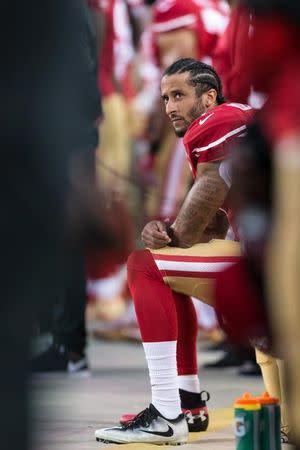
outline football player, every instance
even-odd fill
[[[239,260],[241,252],[239,242],[224,240],[228,227],[228,220],[234,225],[228,199],[231,181],[229,153],[229,146],[245,135],[246,128],[254,113],[249,105],[225,102],[219,77],[211,66],[190,58],[185,58],[177,61],[166,69],[161,80],[161,92],[167,114],[177,136],[184,137],[185,150],[194,178],[194,183],[173,223],[156,220],[147,223],[141,235],[147,249],[133,252],[128,261],[128,282],[134,301],[149,370],[152,393],[151,406],[120,427],[96,430],[96,440],[119,443],[132,442],[145,442],[155,444],[178,444],[187,442],[188,431],[200,431],[207,428],[208,418],[205,402],[208,398],[201,390],[197,370],[197,354],[196,349],[197,321],[193,304],[189,296],[194,296],[213,305],[214,280],[219,272]]]

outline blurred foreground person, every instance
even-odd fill
[[[92,151],[97,143],[97,134],[94,127],[94,122],[100,113],[98,92],[90,68],[90,55],[86,45],[88,34],[84,2],[79,0],[42,2],[30,0],[18,5],[17,13],[14,5],[5,2],[2,7],[0,44],[2,57],[1,110],[1,143],[2,151],[1,178],[1,203],[3,212],[1,222],[1,248],[5,256],[1,270],[1,356],[6,365],[0,376],[1,416],[1,450],[16,449],[29,450],[29,426],[27,376],[29,352],[29,342],[35,313],[44,307],[45,292],[51,301],[57,290],[60,266],[65,249],[66,235],[70,245],[77,247],[92,238],[98,245],[119,243],[114,230],[119,230],[118,225],[107,212],[102,194],[97,191],[85,163],[87,152]]]
[[[267,135],[267,130],[275,129],[273,117],[274,110],[270,111],[270,92],[276,92],[277,88],[274,84],[274,75],[281,70],[282,62],[288,61],[290,52],[294,50],[290,37],[294,34],[293,30],[289,38],[275,16],[262,18],[244,5],[244,1],[235,3],[229,25],[225,33],[220,40],[214,56],[215,67],[220,71],[226,96],[231,100],[242,102],[246,101],[262,111],[256,115],[270,122],[270,126],[264,123],[260,130],[252,130],[251,135],[245,145],[235,153],[241,155],[236,162],[238,166],[236,171],[238,175],[236,188],[233,193],[240,193],[241,198],[244,194],[243,205],[243,210],[247,203],[253,201],[249,197],[249,184],[245,190],[247,183],[260,186],[260,202],[268,191],[268,205],[264,204],[263,208],[270,208],[271,198],[270,185],[266,184],[266,179],[269,180],[271,171],[270,157],[272,142]],[[284,361],[271,355],[269,347],[268,352],[256,350],[256,358],[262,372],[265,388],[272,396],[281,399],[281,412],[282,438],[284,442],[290,439],[291,433],[291,427],[288,410],[285,380],[285,366]],[[224,300],[224,312],[226,320],[230,321],[228,313],[234,310],[229,305],[239,301],[239,297],[251,300],[249,285],[246,283],[248,269],[247,265],[243,265],[243,269],[236,267],[236,275],[232,269],[231,274],[223,274],[219,281],[224,278],[228,288],[219,290],[220,301]],[[261,264],[261,272],[265,270],[264,265],[265,259],[261,248],[265,248],[268,237],[264,230],[264,236],[259,236],[257,228],[259,221],[258,216],[262,222],[261,211],[257,211],[252,204],[252,209],[247,220],[243,220],[241,227],[247,225],[247,238],[252,229],[251,244],[248,248],[248,252],[258,247],[253,241],[258,238],[260,250],[257,257]],[[244,292],[238,290],[232,284],[239,270],[245,270],[244,284],[240,286]],[[257,291],[257,300],[262,302],[264,295],[261,291],[265,284],[260,282]],[[237,330],[243,329],[243,320],[236,326],[231,327],[231,332],[236,329],[235,338],[237,338]],[[257,2],[257,6],[268,9],[270,5]],[[257,280],[250,276],[248,282],[257,285]],[[256,191],[255,202],[259,199],[259,193]],[[270,214],[267,222],[271,228]],[[280,105],[277,109],[282,114]],[[261,176],[262,181],[256,181]],[[254,237],[257,232],[258,236]]]
[[[51,333],[52,341],[48,348],[33,357],[30,363],[30,370],[35,373],[48,372],[64,372],[75,373],[87,370],[88,366],[85,355],[86,337],[85,317],[86,299],[86,280],[83,247],[67,242],[57,271],[60,280],[57,284],[57,292],[44,292],[44,298],[49,298],[47,309],[43,308],[41,317],[37,317],[37,324],[41,334],[33,338],[33,343],[37,344],[45,331]],[[80,149],[74,146],[74,157],[78,159],[77,163],[83,165],[90,184],[95,181],[95,149],[98,143],[97,134],[93,128],[96,121],[100,119],[101,113],[101,105],[98,93],[95,88],[96,84],[97,60],[96,34],[98,30],[94,25],[93,17],[89,9],[83,7],[81,12],[85,21],[85,29],[82,35],[81,40],[87,59],[81,63],[86,65],[87,75],[85,83],[89,82],[90,86],[94,88],[90,99],[95,109],[90,125],[90,132],[86,128],[85,138]],[[48,321],[48,329],[43,330],[43,319]],[[81,123],[74,133],[82,132]],[[76,142],[76,134],[71,137]],[[78,174],[73,176],[82,176]]]
[[[299,33],[300,11],[299,3],[293,0],[285,4],[278,0],[247,0],[239,2],[236,12],[236,26],[232,28],[238,31],[238,35],[233,33],[228,54],[233,57],[227,83],[225,79],[226,91],[239,98],[249,93],[251,87],[267,96],[267,101],[258,115],[260,129],[253,141],[252,146],[257,149],[251,153],[257,153],[256,161],[262,153],[269,156],[269,171],[273,176],[273,187],[271,195],[269,186],[263,181],[260,192],[256,192],[256,200],[261,201],[264,194],[269,196],[260,211],[256,211],[256,224],[260,223],[256,237],[257,245],[251,246],[254,251],[259,245],[260,251],[252,254],[252,268],[255,260],[260,279],[252,283],[258,297],[267,292],[266,296],[273,337],[272,351],[286,360],[288,372],[286,386],[290,391],[289,400],[292,416],[292,428],[296,434],[299,429],[299,372],[297,350],[299,340],[298,327],[297,301],[298,246],[298,200],[291,197],[297,192],[300,116],[300,94],[298,82],[300,70],[299,45]],[[275,359],[269,358],[269,366],[275,367],[275,378],[280,371]],[[269,214],[267,223],[265,213],[272,204],[272,220]],[[266,259],[262,259],[262,249],[270,248]],[[261,168],[258,164],[253,172],[258,178]],[[266,226],[270,228],[272,223],[273,229],[271,235],[264,230]],[[240,177],[238,186],[240,190],[243,177]],[[282,390],[282,380],[276,390]],[[249,268],[245,265],[244,270],[249,274]],[[293,438],[288,426],[287,434]],[[267,268],[263,265],[262,261],[267,262]],[[251,25],[251,34],[247,31]],[[245,193],[249,194],[249,185]],[[240,75],[235,78],[234,73]],[[297,441],[299,446],[299,435]]]
[[[298,83],[300,72],[299,39],[300,9],[299,2],[293,0],[284,5],[279,0],[270,0],[265,2],[253,1],[246,2],[256,15],[255,33],[251,42],[252,76],[257,86],[269,96],[259,118],[263,130],[272,148],[273,191],[272,206],[272,231],[269,242],[269,252],[267,256],[267,272],[265,278],[268,294],[268,305],[274,339],[274,349],[285,359],[287,366],[287,379],[288,401],[292,424],[292,439],[300,448],[300,380],[299,347],[300,339],[298,319],[300,311],[299,304],[299,230],[300,206],[298,197],[299,187],[300,123],[300,92]],[[259,71],[262,60],[264,65],[264,74]],[[271,45],[270,36],[272,36],[273,45]]]
[[[281,423],[282,439],[286,440],[290,433],[290,425],[285,386],[284,361],[270,355],[272,348],[270,330],[267,321],[267,307],[265,295],[265,288],[263,279],[264,273],[266,244],[271,224],[271,193],[272,187],[271,148],[259,126],[256,124],[249,126],[247,135],[241,144],[232,150],[231,164],[232,176],[232,194],[231,199],[240,236],[243,243],[243,257],[238,263],[219,274],[216,284],[216,308],[221,324],[232,341],[241,347],[248,343],[250,334],[248,330],[252,330],[252,337],[257,337],[253,342],[256,347],[256,359],[261,368],[265,389],[273,396],[279,398],[281,406]]]
[[[223,100],[221,83],[217,74],[211,66],[189,58],[185,58],[177,61],[167,68],[161,80],[161,92],[167,114],[177,135],[183,137],[187,156],[195,181],[184,202],[174,223],[155,220],[148,223],[142,233],[142,240],[149,249],[133,252],[128,261],[128,282],[133,297],[149,370],[152,393],[150,406],[121,427],[96,430],[96,439],[111,442],[146,442],[154,444],[181,444],[187,441],[188,431],[206,431],[208,424],[208,414],[206,404],[209,395],[201,390],[198,376],[196,344],[197,332],[197,320],[193,303],[189,296],[194,296],[214,305],[213,285],[218,272],[238,261],[241,253],[239,243],[224,239],[228,229],[228,221],[224,211],[231,213],[228,197],[231,182],[228,167],[229,145],[242,137],[246,130],[246,124],[252,119],[253,111],[248,105],[228,103]]]

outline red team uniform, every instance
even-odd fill
[[[245,135],[246,125],[253,117],[254,111],[250,106],[244,104],[234,103],[224,103],[208,111],[199,118],[194,121],[189,128],[183,140],[187,157],[193,172],[195,178],[197,171],[197,164],[204,162],[219,161],[229,157],[229,149],[228,144],[233,142]]]
[[[186,375],[197,374],[197,354],[196,350],[197,326],[197,320],[194,307],[190,296],[196,297],[210,304],[214,305],[214,280],[219,273],[239,260],[241,252],[239,243],[228,240],[213,240],[206,244],[197,244],[189,248],[166,247],[155,250],[143,250],[132,253],[128,261],[128,282],[134,300],[143,342],[177,341],[177,363],[179,375]],[[225,161],[228,157],[228,145],[237,140],[244,134],[247,125],[253,114],[253,110],[247,105],[225,103],[210,110],[194,121],[186,133],[184,140],[187,156],[195,176],[197,164],[204,161]]]
[[[203,162],[224,161],[220,167],[220,174],[228,186],[231,182],[230,167],[227,160],[229,156],[229,145],[235,142],[240,138],[245,135],[246,126],[253,116],[254,111],[250,106],[236,103],[226,103],[215,107],[204,114],[192,123],[184,137],[184,144],[187,158],[189,162],[194,177],[196,176],[198,164]],[[176,270],[179,277],[187,277],[190,282],[191,271],[195,271],[195,278],[204,276],[203,270],[205,266],[211,278],[215,267],[220,270],[220,265],[215,265],[215,258],[211,264],[207,256],[202,260],[197,261],[197,257],[193,257],[193,260],[188,263],[189,268],[186,275],[184,269],[186,258],[181,259],[178,254],[176,257]],[[169,251],[174,252],[174,248],[167,248],[150,251],[153,256],[163,277],[169,280],[168,282],[170,286],[169,271],[172,266],[171,272],[173,275],[174,265],[169,257],[166,261],[163,255]],[[189,290],[190,294],[208,302],[212,304],[212,300],[204,297],[191,286]],[[228,218],[234,228],[236,227],[232,221],[232,212],[228,204],[224,204],[224,208],[228,215]],[[223,262],[226,262],[225,267],[230,259],[227,254]],[[192,249],[188,249],[183,251],[188,253]],[[184,249],[176,249],[179,253]]]
[[[135,304],[135,308],[144,345],[161,344],[172,342],[176,342],[176,356],[178,376],[184,378],[185,376],[198,377],[197,354],[196,346],[198,327],[196,313],[191,296],[198,298],[214,306],[214,288],[215,280],[221,271],[234,265],[239,261],[241,254],[239,242],[217,239],[205,244],[197,244],[189,248],[165,247],[155,250],[149,249],[133,252],[129,258],[127,265],[128,271],[128,282]],[[198,163],[205,162],[221,161],[220,167],[224,163],[225,170],[220,174],[230,186],[229,145],[238,140],[244,135],[247,123],[251,120],[254,110],[249,105],[224,103],[211,109],[195,120],[188,129],[184,137],[184,142],[187,158],[195,177]],[[208,422],[208,413],[205,405],[193,411],[194,418],[200,416],[205,419],[202,426],[197,431],[205,430]]]
[[[152,29],[154,37],[154,45],[158,34],[173,31],[180,29],[186,29],[193,30],[197,37],[198,59],[202,59],[211,55],[216,45],[218,38],[224,31],[227,25],[229,17],[229,8],[227,2],[220,0],[188,0],[184,1],[178,0],[159,0],[154,4],[153,15],[153,24]]]
[[[107,97],[117,91],[123,92],[128,68],[133,59],[134,55],[127,8],[125,0],[88,0],[88,3],[91,8],[102,13],[105,25],[105,33],[99,57],[98,74],[98,86],[103,97]]]

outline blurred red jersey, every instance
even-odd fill
[[[241,6],[237,6],[232,12],[229,23],[224,33],[219,40],[213,54],[213,65],[217,71],[222,81],[224,96],[231,101],[247,102],[251,91],[251,79],[249,70],[247,70],[247,62],[249,58],[249,34],[251,23],[251,19],[249,11],[245,8]]]
[[[152,28],[154,41],[155,44],[156,35],[181,29],[187,29],[194,30],[196,34],[198,43],[198,58],[201,59],[207,56],[210,56],[216,44],[218,38],[224,31],[228,23],[229,17],[229,8],[227,3],[223,0],[159,0],[154,4],[153,15],[153,24]]]
[[[104,17],[105,27],[105,32],[102,45],[99,56],[98,75],[98,85],[104,97],[113,94],[116,90],[117,85],[120,89],[123,83],[126,79],[128,67],[134,56],[134,52],[127,8],[125,0],[88,0],[88,3],[91,8],[101,11]]]
[[[273,14],[268,16],[253,18],[253,30],[251,38],[249,41],[249,73],[255,87],[268,94],[268,100],[260,113],[259,118],[262,123],[267,136],[273,143],[278,141],[284,136],[293,133],[299,133],[300,127],[300,98],[299,79],[300,73],[299,50],[299,29],[290,21],[278,15]]]
[[[271,142],[275,142],[285,135],[300,129],[300,91],[298,86],[300,73],[299,52],[299,29],[290,21],[274,13],[257,17],[244,7],[238,6],[234,10],[225,33],[219,40],[213,56],[213,64],[222,79],[224,95],[231,100],[243,102],[247,101],[252,88],[256,91],[263,93],[268,99],[263,109],[259,114],[259,118],[267,135]]]

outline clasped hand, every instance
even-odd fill
[[[153,249],[158,249],[164,247],[170,243],[171,239],[168,233],[169,225],[169,221],[163,221],[153,220],[146,224],[141,234],[142,240],[146,247]]]

